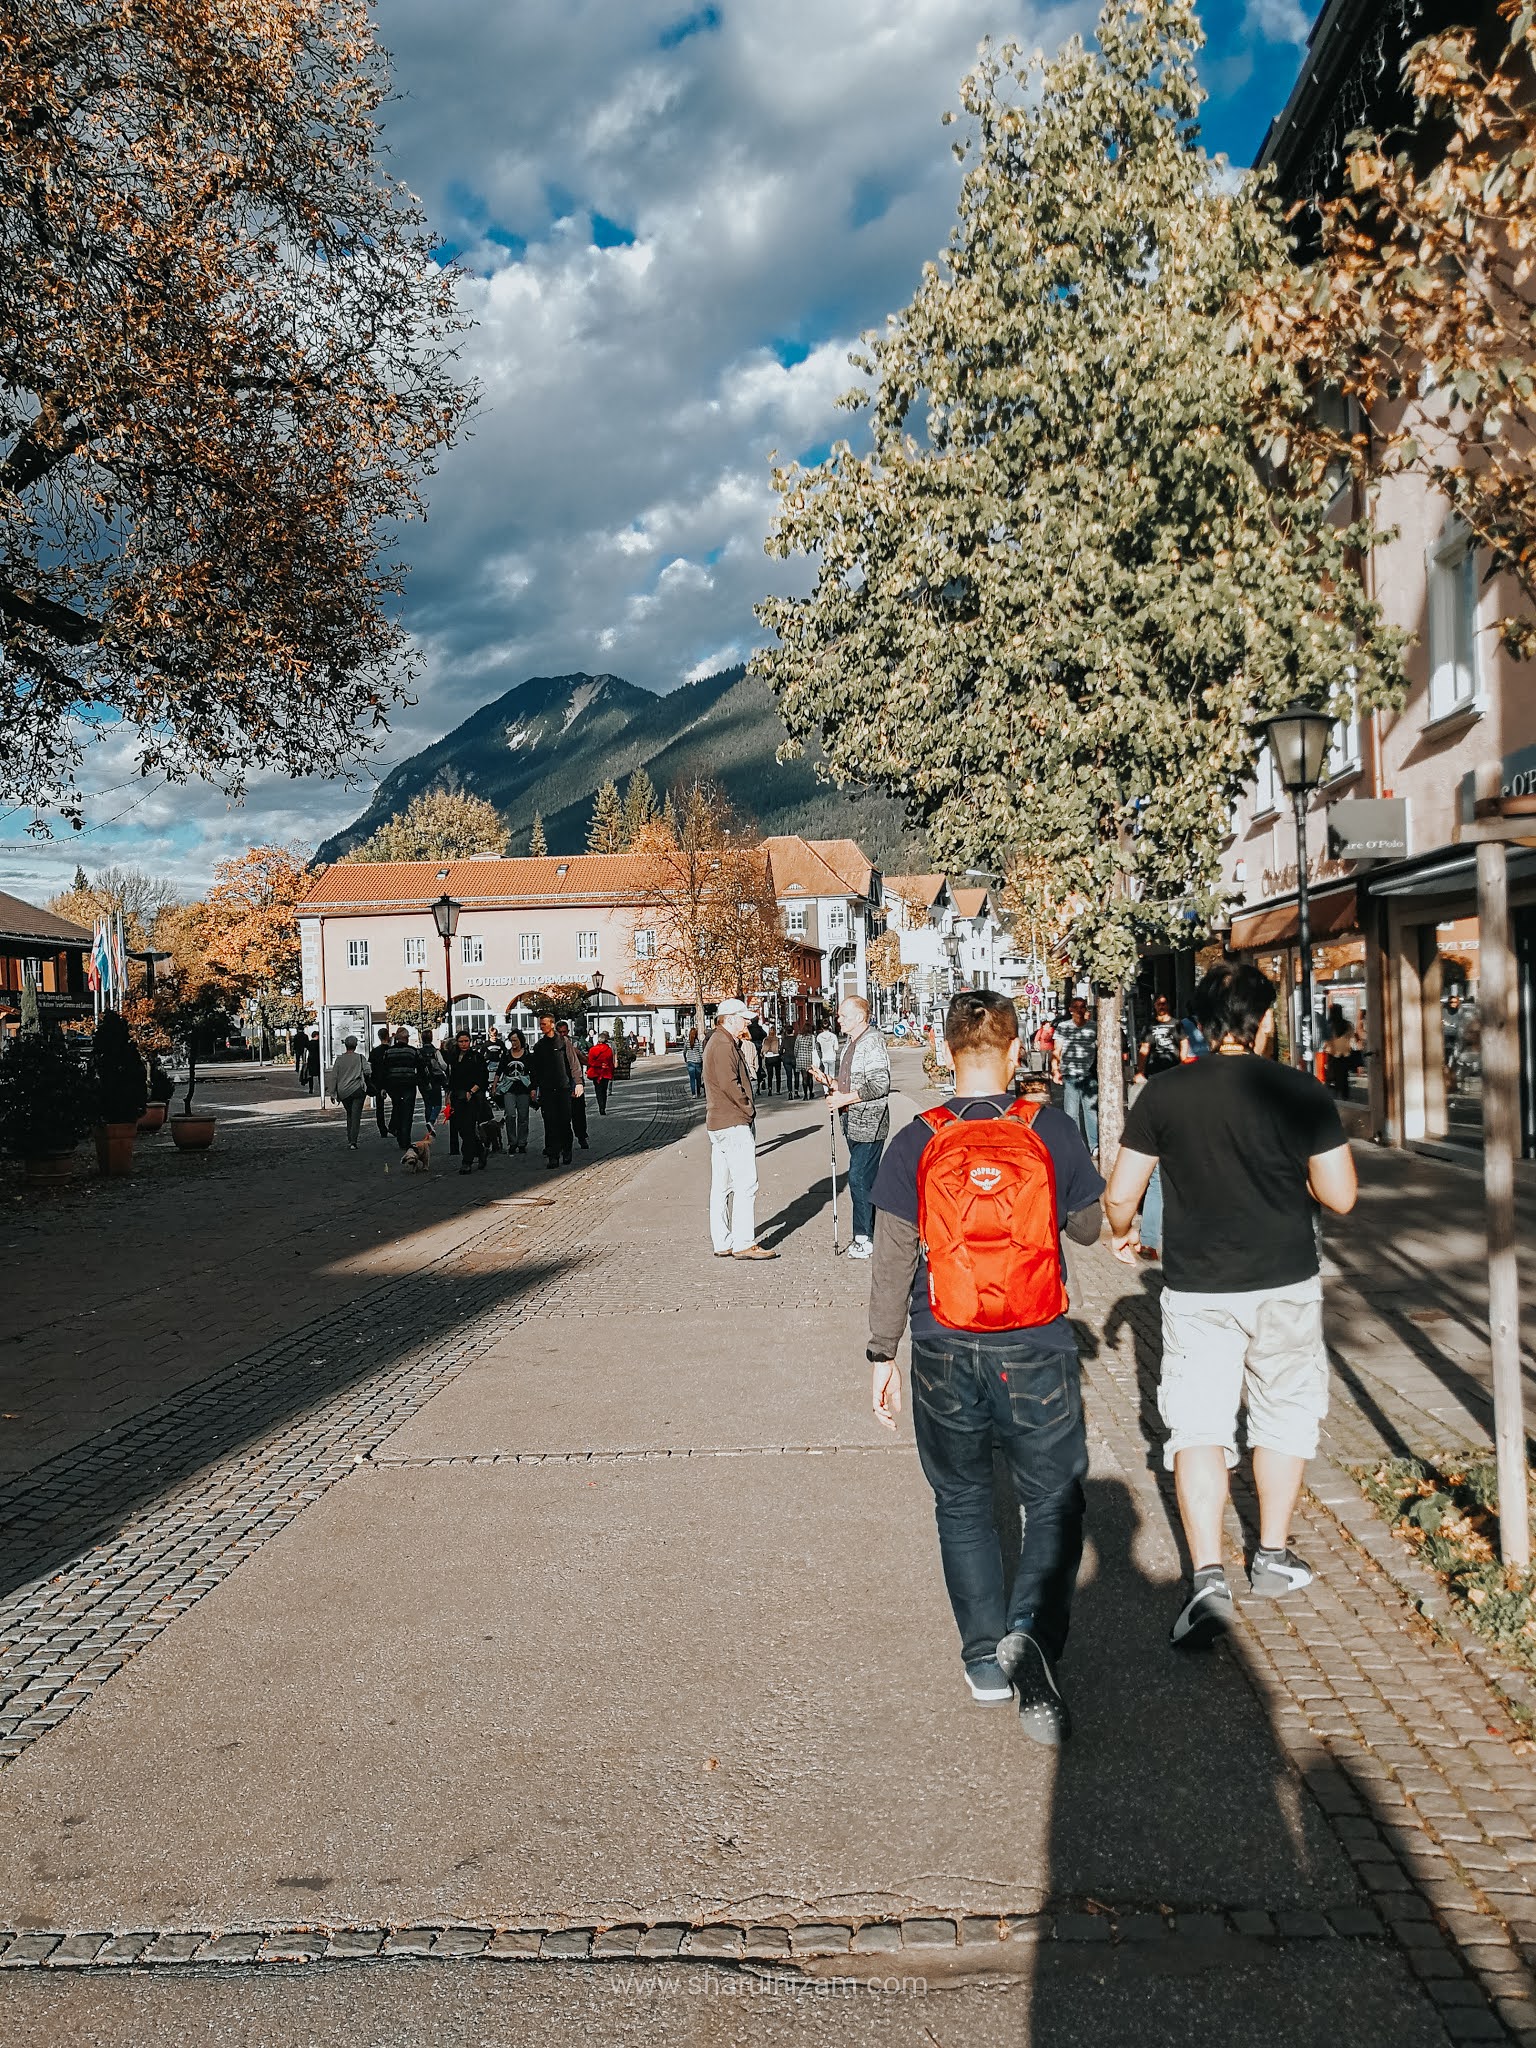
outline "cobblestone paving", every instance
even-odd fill
[[[1315,1797],[1443,2017],[1452,2040],[1536,2036],[1536,1767],[1512,1745],[1519,1732],[1507,1700],[1456,1643],[1430,1627],[1405,1596],[1405,1574],[1387,1570],[1350,1531],[1367,1532],[1373,1518],[1338,1459],[1382,1455],[1383,1439],[1346,1386],[1336,1388],[1327,1452],[1299,1515],[1295,1541],[1319,1573],[1311,1587],[1283,1602],[1238,1600],[1240,1652],[1294,1768]],[[1149,1510],[1175,1518],[1171,1483],[1161,1472],[1155,1393],[1158,1349],[1156,1285],[1135,1292],[1136,1278],[1099,1247],[1075,1264],[1077,1307],[1087,1325],[1089,1412]],[[1383,1382],[1396,1422],[1422,1442],[1446,1442],[1441,1421]],[[1391,1559],[1392,1537],[1377,1521],[1371,1547]],[[1233,1552],[1228,1572],[1236,1589],[1244,1585],[1242,1558]],[[1240,1512],[1254,1506],[1238,1489]]]
[[[0,1545],[10,1590],[0,1605],[0,1765],[60,1723],[133,1656],[376,1448],[463,1367],[551,1297],[579,1254],[590,1223],[630,1176],[641,1153],[674,1136],[692,1120],[665,1081],[649,1085],[649,1111],[619,1151],[560,1181],[554,1202],[514,1198],[494,1205],[492,1222],[421,1271],[402,1275],[199,1383],[140,1412],[122,1427],[61,1455],[0,1488]]]

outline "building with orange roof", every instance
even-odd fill
[[[645,965],[657,952],[656,890],[666,885],[667,867],[661,856],[583,854],[570,856],[376,863],[340,862],[318,871],[297,909],[305,1002],[317,1015],[328,1050],[350,1032],[369,1043],[392,994],[423,984],[443,996],[451,980],[454,1026],[483,1035],[492,1024],[531,1028],[535,1011],[519,997],[562,984],[593,992],[587,1006],[659,1048],[678,1028],[680,1002],[653,987]],[[817,947],[806,941],[794,951],[791,978],[819,985],[822,965]],[[457,926],[446,951],[434,920],[433,905],[446,895],[458,906]]]
[[[869,996],[867,947],[883,926],[883,882],[881,874],[853,840],[812,841],[793,835],[776,835],[763,842],[772,866],[775,891],[789,937],[820,949],[823,973],[815,993],[831,1011],[846,996]]]

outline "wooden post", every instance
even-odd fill
[[[1514,1165],[1520,1122],[1516,972],[1510,932],[1506,844],[1490,837],[1477,843],[1480,962],[1478,1001],[1480,1018],[1490,1337],[1500,1515],[1500,1546],[1504,1564],[1525,1571],[1530,1567],[1529,1505],[1519,1326],[1519,1290],[1515,1232]]]

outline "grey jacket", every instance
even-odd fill
[[[360,1053],[342,1050],[333,1062],[326,1077],[325,1090],[330,1099],[340,1102],[356,1094],[366,1093],[368,1088],[368,1066]]]
[[[889,1100],[891,1075],[888,1050],[882,1032],[871,1024],[854,1040],[848,1088],[862,1099],[845,1112],[845,1134],[850,1143],[883,1141],[889,1133]]]

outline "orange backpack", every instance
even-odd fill
[[[1039,1104],[1020,1100],[997,1116],[970,1121],[944,1105],[921,1114],[933,1134],[920,1156],[917,1175],[918,1229],[928,1260],[930,1305],[937,1322],[960,1331],[993,1332],[1042,1326],[1066,1312],[1069,1300],[1062,1278],[1054,1168],[1048,1147],[1031,1127]]]

